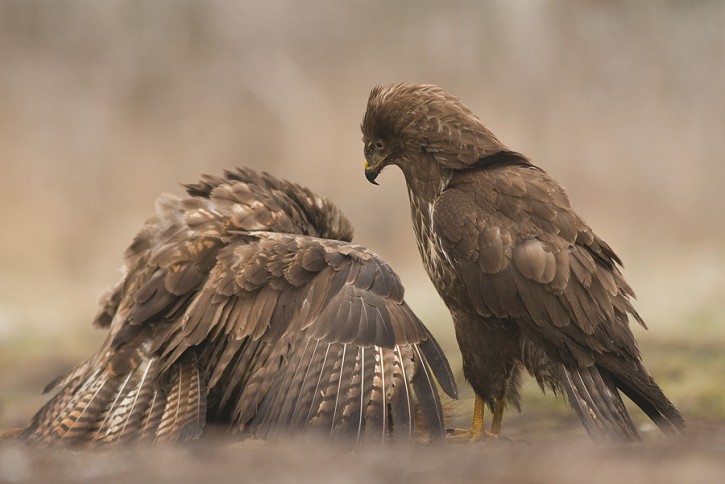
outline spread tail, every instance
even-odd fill
[[[108,365],[101,367],[87,363],[80,365],[55,386],[60,388],[57,394],[34,416],[30,424],[20,435],[20,439],[34,445],[65,445],[75,447],[98,447],[119,445],[129,441],[172,442],[191,439],[200,435],[205,423],[206,407],[206,393],[202,376],[193,355],[176,362],[161,374],[158,358],[147,358],[140,361],[138,365],[124,374],[114,375]]]

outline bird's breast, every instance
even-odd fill
[[[445,250],[439,237],[435,235],[432,225],[434,214],[434,203],[418,199],[411,196],[411,205],[413,224],[418,248],[426,271],[439,294],[449,306],[456,299],[456,295],[461,293],[455,288],[459,285],[454,267]]]

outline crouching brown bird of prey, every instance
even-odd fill
[[[463,372],[476,394],[472,431],[458,433],[459,438],[480,438],[491,434],[484,432],[483,414],[486,404],[494,412],[490,433],[498,435],[505,406],[519,407],[520,372],[525,367],[543,389],[563,390],[591,437],[628,441],[639,437],[617,390],[621,390],[667,434],[683,431],[685,421],[645,369],[628,321],[630,317],[645,326],[632,304],[633,293],[620,272],[621,260],[572,209],[564,189],[543,170],[502,144],[459,99],[434,86],[403,83],[372,89],[362,124],[367,179],[374,183],[382,168],[391,164],[399,166],[406,180],[417,243],[428,275],[451,312],[463,360]]]
[[[200,437],[208,421],[218,423],[230,431],[264,437],[303,432],[320,434],[335,441],[366,442],[400,441],[417,438],[416,425],[432,439],[446,434],[434,376],[448,394],[455,397],[455,385],[447,360],[433,337],[403,300],[403,287],[393,270],[373,252],[351,243],[351,224],[332,203],[300,186],[248,169],[239,169],[218,177],[205,176],[199,184],[187,185],[188,197],[163,196],[157,201],[156,214],[150,218],[125,253],[125,276],[106,298],[94,323],[109,330],[108,337],[98,352],[48,388],[58,391],[19,436],[28,443],[61,444],[84,448],[109,446],[131,442],[176,442]]]

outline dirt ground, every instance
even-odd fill
[[[173,448],[145,448],[98,454],[84,454],[26,448],[13,445],[0,446],[0,482],[202,482],[304,482],[327,483],[411,482],[422,483],[455,482],[609,483],[616,482],[699,483],[722,482],[725,477],[725,433],[719,431],[674,440],[632,445],[598,445],[585,440],[554,440],[532,443],[498,441],[467,445],[455,444],[369,449],[347,452],[327,444],[296,441],[270,443],[251,440],[232,444],[209,441]]]

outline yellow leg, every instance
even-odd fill
[[[494,410],[492,422],[491,427],[491,434],[495,436],[499,436],[501,431],[502,420],[505,406],[504,401],[501,399],[495,401],[494,406]]]
[[[491,429],[491,433],[485,431],[484,418],[485,409],[486,405],[483,399],[476,395],[474,402],[474,408],[472,424],[470,430],[460,429],[448,429],[449,440],[458,441],[476,441],[494,438],[497,438],[500,432],[504,406],[503,401],[497,401],[494,406],[494,415]]]
[[[484,420],[485,404],[484,400],[477,395],[475,395],[473,419],[470,431],[470,438],[473,440],[477,440],[485,436]]]

